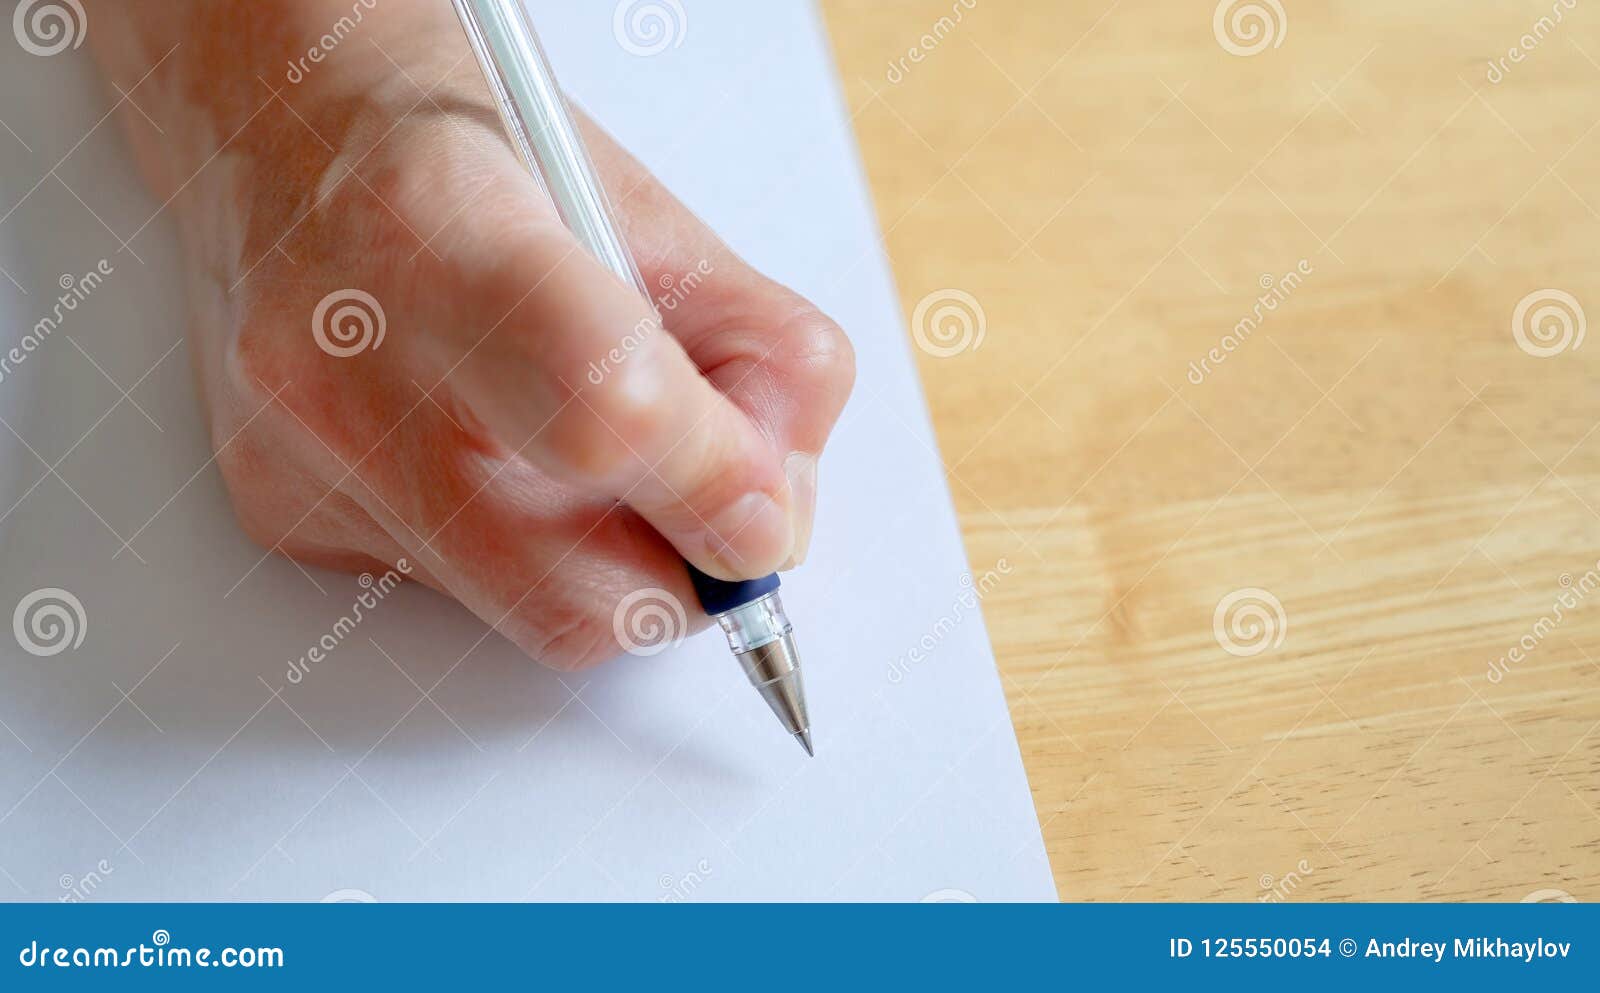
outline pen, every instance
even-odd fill
[[[521,0],[452,0],[493,96],[506,131],[521,159],[549,196],[563,222],[587,250],[654,305],[650,293],[618,229],[608,201]],[[803,689],[799,656],[779,594],[780,581],[776,574],[755,580],[734,582],[716,579],[685,563],[696,595],[705,612],[717,620],[744,672],[783,725],[810,755],[814,755]]]

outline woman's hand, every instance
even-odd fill
[[[121,113],[153,190],[177,215],[189,271],[192,350],[219,464],[241,524],[260,545],[317,566],[364,571],[406,560],[415,576],[457,599],[540,661],[563,668],[595,663],[619,652],[612,614],[623,596],[645,587],[665,588],[699,618],[680,557],[722,578],[755,577],[802,560],[810,537],[818,457],[853,383],[853,353],[841,330],[802,298],[751,270],[606,135],[583,121],[590,146],[647,283],[658,291],[664,331],[646,303],[577,245],[504,139],[485,85],[447,2],[432,0],[268,0],[225,5],[202,0],[91,0],[88,32],[109,78],[130,96]],[[344,23],[331,51],[318,41]]]

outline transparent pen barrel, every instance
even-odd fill
[[[773,592],[757,600],[717,615],[716,619],[727,637],[731,649],[736,655],[745,653],[783,637],[792,629],[777,592]]]
[[[544,188],[563,222],[593,255],[626,282],[635,286],[648,301],[652,296],[633,261],[553,73],[520,0],[452,0],[487,80],[506,130],[525,165]]]

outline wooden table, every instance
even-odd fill
[[[907,315],[924,306],[919,358],[974,572],[1009,566],[984,603],[1061,896],[1073,900],[1519,900],[1543,890],[1600,900],[1600,340],[1577,346],[1576,306],[1600,323],[1600,10],[1540,0],[1491,4],[1282,4],[1255,40],[1215,28],[1211,6],[1152,0],[823,0]]]

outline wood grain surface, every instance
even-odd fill
[[[1006,566],[984,604],[1061,897],[1073,900],[1600,900],[1600,343],[1581,340],[1600,304],[1600,5],[1585,0],[1324,4],[1293,0],[1184,5],[1163,0],[826,0],[822,3],[908,318],[975,574]]]

